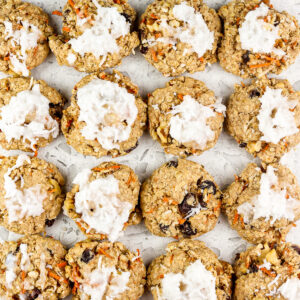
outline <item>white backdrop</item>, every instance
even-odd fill
[[[216,146],[198,157],[192,157],[188,159],[201,163],[214,177],[222,189],[234,180],[234,174],[239,174],[248,163],[255,160],[243,149],[239,148],[237,144],[224,130]],[[40,150],[37,156],[56,164],[66,179],[66,189],[69,190],[74,177],[82,168],[94,166],[104,161],[110,160],[109,156],[99,159],[91,157],[84,157],[66,144],[64,137],[60,135],[52,144]],[[172,157],[165,154],[159,144],[153,141],[147,131],[140,140],[139,145],[134,151],[127,155],[113,160],[129,165],[138,175],[141,181],[148,177],[159,166]],[[122,63],[117,69],[130,77],[134,83],[139,86],[141,95],[144,97],[155,89],[162,87],[169,79],[164,77],[145,60],[141,54],[137,51],[136,55],[125,58]],[[221,259],[232,262],[235,254],[246,249],[247,245],[229,226],[225,217],[221,216],[214,230],[200,237]],[[57,89],[69,100],[72,88],[78,81],[86,75],[71,68],[58,65],[52,53],[44,63],[35,69],[32,74],[34,78],[45,80],[48,84]],[[144,225],[140,224],[127,229],[123,237],[119,239],[131,250],[140,249],[144,262],[148,265],[153,258],[163,253],[165,247],[172,239],[153,236],[147,230]],[[210,66],[203,72],[196,73],[190,76],[201,80],[211,89],[226,102],[229,95],[233,92],[234,84],[243,80],[222,70],[218,63]],[[47,233],[59,240],[68,248],[84,238],[73,221],[61,214],[52,227],[47,229]],[[26,0],[41,7],[50,15],[52,24],[58,32],[60,28],[61,17],[51,15],[52,11],[62,9],[67,0]],[[300,20],[300,0],[273,0],[272,4],[279,10],[283,9],[293,14]],[[300,183],[300,145],[296,150],[289,153],[282,159],[282,163],[290,167],[297,176]],[[296,90],[300,90],[300,56],[296,63],[278,77],[290,80]],[[137,10],[139,16],[153,0],[132,0],[128,2]],[[288,237],[289,241],[300,244],[300,221],[297,226],[291,231]],[[0,239],[5,240],[14,240],[20,237],[15,234],[11,233],[0,227]],[[204,0],[212,8],[217,8],[229,1],[223,0]],[[16,154],[16,151],[8,152],[0,149],[0,155],[9,155]],[[142,297],[143,300],[152,299],[151,294],[147,293]],[[1,78],[6,76],[0,73]]]

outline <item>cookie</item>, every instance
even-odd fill
[[[64,184],[64,180],[62,176],[54,165],[38,158],[22,154],[17,156],[3,158],[0,164],[0,225],[11,231],[21,234],[33,234],[41,232],[45,230],[45,225],[52,225],[54,220],[59,213],[64,199],[64,195],[61,189]]]
[[[251,85],[244,86],[235,85],[235,91],[230,97],[227,110],[226,126],[229,132],[235,139],[238,143],[254,156],[258,156],[261,160],[267,163],[278,162],[283,155],[300,143],[300,92],[294,91],[290,83],[286,80],[270,79],[265,78],[253,81]]]
[[[72,0],[67,3],[63,10],[62,35],[54,36],[50,38],[49,44],[52,51],[55,55],[59,64],[73,67],[79,71],[84,72],[96,72],[119,65],[124,57],[130,55],[139,44],[139,40],[137,32],[133,31],[133,25],[136,18],[136,12],[127,2],[127,0],[118,1],[112,0]]]
[[[218,53],[220,64],[226,71],[245,78],[252,77],[262,77],[268,73],[272,73],[279,74],[295,61],[300,52],[300,31],[297,19],[286,12],[279,12],[274,9],[269,0],[265,1],[257,0],[235,0],[220,8],[219,14],[224,22],[224,35]]]
[[[141,213],[137,207],[140,185],[138,178],[131,168],[125,165],[119,164],[112,162],[105,162],[91,170],[87,169],[82,170],[75,178],[73,182],[73,188],[67,195],[64,205],[64,209],[68,216],[76,222],[79,227],[89,238],[100,239],[108,239],[114,242],[121,234],[122,230],[125,230],[127,226],[138,224],[141,220]]]
[[[227,108],[221,104],[221,99],[217,99],[212,91],[207,88],[203,82],[189,77],[179,77],[168,82],[165,87],[155,90],[152,94],[148,95],[148,113],[150,133],[153,139],[158,140],[164,149],[166,153],[184,157],[192,154],[199,155],[203,152],[213,147],[216,143],[221,133],[224,119],[223,113]]]
[[[66,251],[61,243],[53,238],[43,237],[36,235],[26,236],[15,242],[13,241],[0,244],[0,265],[1,269],[0,280],[0,295],[1,299],[47,299],[51,300],[62,299],[70,293],[69,283],[65,275],[65,270],[66,263],[64,259]]]
[[[76,84],[72,92],[71,105],[63,112],[62,125],[62,130],[69,144],[79,152],[85,155],[92,155],[98,157],[109,155],[114,157],[127,154],[137,147],[138,138],[143,134],[146,122],[146,105],[138,93],[138,88],[126,77],[117,71],[113,71],[113,74],[101,73],[89,75],[83,78],[80,82]]]
[[[160,256],[154,259],[148,268],[147,273],[147,285],[151,291],[155,300],[199,299],[224,300],[231,299],[231,289],[232,285],[231,278],[233,271],[231,265],[218,259],[215,253],[205,246],[203,242],[196,240],[184,239],[178,242],[173,242],[167,245],[166,254]]]
[[[5,78],[0,80],[0,143],[2,147],[8,150],[19,150],[35,152],[41,147],[45,146],[58,136],[63,107],[65,103],[64,98],[54,89],[47,85],[44,81],[21,77],[17,78]]]
[[[300,249],[297,245],[292,245],[288,243],[272,244],[265,243],[250,248],[238,255],[234,267],[237,278],[235,285],[234,299],[239,300],[265,299],[284,300],[295,300],[299,299],[300,291]]]
[[[221,194],[212,176],[205,170],[203,166],[188,160],[180,159],[177,161],[169,161],[153,172],[153,174],[143,183],[141,191],[141,207],[146,226],[151,233],[160,236],[165,236],[178,238],[185,237],[197,237],[211,230],[215,227],[220,212],[221,202]]]
[[[149,63],[151,64],[165,76],[177,76],[185,72],[193,73],[199,71],[203,71],[207,64],[211,64],[216,62],[216,51],[221,35],[221,25],[220,20],[216,12],[200,1],[186,0],[156,0],[149,5],[144,13],[141,17],[140,25],[139,25],[141,44],[140,50]]]
[[[143,262],[138,253],[134,254],[127,249],[123,244],[119,242],[115,243],[105,242],[100,243],[95,241],[87,240],[78,243],[67,252],[66,259],[69,264],[66,268],[66,277],[74,284],[73,291],[73,300],[86,299],[105,299],[128,300],[137,299],[141,297],[144,291],[144,286],[146,282],[146,271]]]
[[[245,169],[224,192],[223,203],[223,207],[231,226],[245,239],[252,243],[256,244],[264,242],[279,241],[284,240],[286,235],[294,224],[294,222],[300,219],[300,187],[294,174],[287,168],[281,165],[271,165],[259,167],[255,164],[251,162]]]
[[[48,41],[48,37],[53,34],[53,29],[49,25],[49,19],[47,14],[40,8],[32,4],[18,0],[0,0],[0,71],[10,74],[15,75],[29,76],[31,70],[41,64],[46,58],[49,52]]]

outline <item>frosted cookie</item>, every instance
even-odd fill
[[[72,0],[67,3],[62,11],[63,19],[62,35],[52,36],[49,43],[51,49],[55,55],[59,64],[64,65],[71,66],[82,72],[95,72],[118,65],[124,57],[130,55],[139,44],[139,40],[137,32],[133,31],[133,24],[136,18],[136,12],[127,2],[127,0],[118,1],[114,0]]]
[[[158,89],[148,96],[148,112],[150,132],[152,138],[159,141],[166,153],[185,157],[192,154],[199,155],[204,151],[213,147],[216,143],[222,130],[223,122],[224,118],[223,113],[227,110],[225,106],[221,104],[221,99],[217,99],[212,91],[207,88],[203,82],[189,77],[179,77],[168,82],[164,88]]]
[[[32,234],[44,231],[46,225],[52,225],[54,220],[59,213],[64,199],[64,195],[61,190],[64,184],[64,180],[62,176],[54,165],[40,159],[22,154],[18,156],[3,158],[0,164],[0,225],[11,231],[21,234]]]
[[[261,77],[268,73],[272,73],[279,74],[295,61],[300,52],[300,31],[297,19],[286,12],[279,12],[274,9],[269,0],[264,1],[256,0],[235,0],[220,8],[219,13],[224,22],[224,36],[220,47],[218,51],[218,56],[221,66],[227,71],[245,78],[250,77]]]
[[[221,193],[216,185],[212,176],[205,170],[203,166],[188,160],[180,159],[177,161],[169,161],[153,172],[153,174],[143,183],[141,191],[141,207],[146,226],[151,233],[160,236],[169,236],[177,238],[186,237],[197,237],[211,230],[215,227],[220,212],[221,202]]]
[[[230,264],[219,260],[214,252],[207,248],[204,243],[197,240],[192,240],[184,239],[180,241],[168,244],[166,250],[166,254],[160,256],[154,259],[148,268],[147,273],[147,284],[151,291],[155,300],[178,300],[189,299],[226,300],[231,299],[231,286],[232,288],[231,276],[233,272]]]
[[[104,242],[100,243],[95,241],[86,240],[78,243],[67,252],[66,259],[69,264],[66,268],[66,274],[68,278],[74,285],[72,290],[73,294],[73,299],[77,300],[82,299],[111,299],[126,300],[139,299],[142,295],[144,291],[146,272],[145,267],[139,253],[135,254],[131,252],[121,243],[116,243]]]
[[[51,238],[43,237],[36,235],[21,238],[16,242],[5,242],[0,245],[0,266],[1,270],[0,279],[0,295],[1,299],[46,299],[53,300],[65,298],[70,292],[69,284],[66,278],[64,269],[67,264],[64,259],[66,251],[60,242]]]
[[[127,226],[138,224],[141,220],[141,215],[139,209],[137,208],[140,185],[138,178],[131,168],[125,165],[119,164],[112,162],[105,162],[92,169],[84,169],[76,176],[73,182],[74,185],[72,189],[67,195],[64,205],[65,212],[77,223],[79,227],[88,237],[96,239],[103,239],[107,238],[111,241],[116,241],[121,234],[122,230],[125,230]]]
[[[279,161],[282,156],[300,143],[300,92],[295,92],[290,84],[287,80],[265,79],[257,80],[247,86],[235,86],[235,91],[231,96],[227,108],[227,116],[226,123],[229,133],[236,139],[238,143],[254,156],[258,156],[262,160],[268,163]]]
[[[71,105],[63,112],[62,125],[62,130],[69,144],[79,152],[85,155],[92,155],[98,157],[109,155],[114,157],[127,154],[137,147],[137,143],[139,138],[143,133],[146,121],[146,105],[138,93],[138,88],[126,77],[117,71],[113,71],[112,75],[105,73],[94,74],[84,77],[80,82],[76,84],[72,92]]]
[[[223,203],[223,207],[228,218],[230,225],[244,238],[250,242],[255,244],[263,242],[278,241],[284,240],[286,235],[297,220],[300,219],[300,188],[296,178],[289,169],[281,165],[270,165],[259,168],[256,164],[250,163],[245,169],[236,179],[224,192]]]
[[[19,150],[36,152],[38,148],[43,147],[50,143],[53,139],[57,137],[59,133],[60,121],[65,100],[56,90],[47,85],[44,81],[27,78],[5,78],[0,81],[0,143],[2,147],[8,150]]]
[[[49,21],[48,16],[42,9],[32,4],[18,0],[0,0],[0,71],[3,72],[15,75],[29,76],[31,70],[42,63],[47,57],[49,52],[48,41],[48,37],[53,34],[53,30],[48,24]]]
[[[199,71],[203,71],[207,65],[216,62],[216,51],[221,35],[221,25],[219,17],[215,11],[204,4],[200,1],[186,0],[156,0],[148,6],[141,18],[139,27],[140,31],[141,45],[140,50],[147,60],[165,76],[176,76],[186,72],[193,73]]]
[[[284,243],[276,244],[261,244],[251,247],[244,252],[238,255],[234,267],[237,278],[235,284],[234,299],[238,300],[253,299],[295,300],[299,299],[300,293],[300,249],[298,246]]]

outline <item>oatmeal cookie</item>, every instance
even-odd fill
[[[48,25],[49,21],[48,15],[40,8],[30,3],[24,2],[20,0],[0,0],[0,71],[10,74],[15,75],[29,76],[31,70],[39,65],[45,60],[49,53],[48,40],[49,36],[53,34],[53,29]]]
[[[36,151],[41,147],[45,146],[58,136],[63,107],[65,103],[65,99],[54,89],[49,86],[42,80],[36,80],[22,77],[16,78],[5,78],[0,80],[0,143],[3,148],[10,150]]]
[[[250,77],[261,77],[268,73],[272,73],[279,74],[295,61],[300,52],[300,31],[297,19],[286,12],[279,12],[275,10],[268,0],[261,1],[261,0],[235,0],[220,8],[219,13],[224,22],[224,36],[218,51],[218,56],[221,66],[227,71],[245,78]]]
[[[139,27],[140,31],[141,46],[140,50],[150,64],[156,68],[165,76],[177,76],[185,72],[193,73],[199,71],[203,71],[207,64],[211,64],[216,62],[216,50],[221,37],[221,22],[216,12],[200,1],[188,0],[156,0],[148,6],[141,18]]]
[[[11,231],[21,234],[32,234],[41,232],[45,230],[45,225],[52,225],[54,220],[59,213],[64,199],[64,195],[61,189],[64,184],[64,180],[62,176],[54,165],[38,158],[21,154],[20,156],[8,157],[3,158],[0,164],[0,225]]]
[[[299,299],[300,291],[300,250],[299,246],[286,243],[282,243],[278,244],[274,243],[269,244],[265,243],[250,248],[237,256],[234,268],[237,278],[235,285],[234,300],[256,300],[263,299],[286,300],[295,300]]]
[[[156,170],[144,183],[141,190],[141,207],[146,226],[151,233],[161,236],[169,236],[178,238],[185,237],[195,237],[212,230],[215,226],[220,213],[221,201],[221,193],[216,185],[212,176],[205,170],[203,166],[188,160],[180,159],[177,161],[169,161]]]
[[[290,83],[286,80],[270,79],[266,78],[254,81],[248,86],[235,85],[235,91],[231,96],[227,108],[226,126],[230,134],[235,138],[238,143],[254,156],[258,156],[263,161],[267,163],[278,162],[283,155],[300,143],[300,92],[294,91]]]
[[[46,299],[51,300],[62,299],[69,295],[70,291],[69,283],[65,275],[65,268],[66,264],[65,259],[66,251],[61,243],[53,238],[43,237],[36,235],[26,236],[15,242],[5,242],[0,245],[0,266],[1,270],[0,279],[0,295],[1,299]]]
[[[168,244],[165,255],[162,255],[154,259],[147,270],[147,284],[152,293],[155,300],[196,299],[209,299],[224,300],[231,299],[231,289],[232,285],[231,278],[233,271],[231,265],[218,259],[215,253],[205,246],[203,242],[196,240],[183,239],[181,241]]]
[[[63,10],[63,20],[62,35],[54,36],[50,37],[49,45],[56,57],[59,64],[73,67],[79,71],[84,72],[95,72],[104,70],[119,65],[124,57],[130,55],[139,44],[139,40],[137,32],[133,31],[133,24],[136,18],[136,12],[127,2],[127,0],[118,1],[112,0],[72,0],[67,3]]]
[[[289,169],[281,165],[264,165],[260,168],[255,164],[251,163],[245,169],[228,188],[224,191],[223,204],[223,208],[228,218],[230,225],[244,238],[250,242],[256,244],[264,242],[279,241],[284,240],[286,235],[294,224],[294,222],[300,219],[300,188],[296,178]]]
[[[207,88],[203,82],[189,77],[180,77],[167,82],[166,87],[155,90],[148,98],[148,113],[150,132],[152,138],[159,141],[166,153],[184,157],[192,154],[199,155],[203,152],[213,147],[216,143],[222,130],[224,118],[223,113],[226,109],[215,96],[213,92]]]
[[[138,224],[141,220],[141,214],[138,206],[137,208],[140,185],[138,178],[131,168],[125,165],[119,164],[112,162],[105,162],[91,170],[87,169],[82,170],[76,177],[73,182],[74,185],[72,189],[67,195],[64,205],[64,209],[68,216],[76,222],[81,230],[90,238],[99,239],[108,239],[114,242],[120,235],[122,230],[125,230],[127,226]]]
[[[87,240],[78,243],[67,252],[66,259],[69,264],[66,268],[66,276],[74,284],[73,291],[73,300],[86,299],[104,299],[127,300],[137,299],[141,297],[144,291],[144,286],[146,282],[146,271],[143,262],[138,253],[134,254],[127,249],[122,243],[118,242],[115,243],[105,242],[100,243],[95,241]]]

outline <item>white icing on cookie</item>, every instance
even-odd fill
[[[223,105],[221,104],[217,104],[209,106],[205,106],[198,102],[193,98],[189,95],[185,95],[183,100],[180,104],[173,107],[170,113],[173,115],[170,120],[170,135],[180,143],[194,142],[195,146],[193,147],[200,149],[204,149],[207,143],[215,138],[215,134],[207,123],[208,119],[216,116],[216,111],[215,113],[214,108],[222,109]]]
[[[261,103],[261,107],[258,114],[257,118],[259,122],[259,129],[263,135],[260,139],[267,142],[271,142],[276,144],[283,138],[300,132],[296,125],[293,111],[297,104],[297,101],[289,101],[288,98],[282,95],[282,89],[272,89],[267,87],[265,92],[259,99]]]
[[[170,273],[164,274],[164,278],[163,278],[161,283],[162,287],[162,292],[160,300],[191,300],[189,299],[198,300],[217,300],[215,288],[216,279],[211,272],[207,270],[200,260],[198,259],[187,267],[183,273]],[[184,289],[181,287],[184,286]]]
[[[283,50],[278,49],[274,47],[276,40],[281,38],[279,34],[279,27],[276,27],[272,24],[265,22],[264,19],[268,14],[269,10],[268,6],[263,3],[261,3],[259,7],[254,10],[248,12],[246,16],[244,21],[239,29],[239,32],[242,49],[251,51],[255,53],[266,53],[271,54],[272,52],[281,57],[286,54]]]
[[[75,207],[77,213],[82,214],[81,219],[90,226],[89,230],[92,228],[98,232],[107,235],[109,240],[114,242],[120,235],[124,226],[124,223],[127,222],[132,208],[132,204],[128,202],[119,200],[120,191],[119,190],[119,182],[112,174],[104,178],[98,178],[89,183],[89,179],[92,172],[88,169],[85,169],[77,175],[73,182],[75,184],[79,184],[79,190],[75,195]]]
[[[17,278],[15,271],[17,261],[17,257],[10,253],[8,253],[6,257],[5,263],[6,271],[5,269],[6,283],[6,288],[10,289],[12,286],[13,281]]]
[[[97,139],[103,148],[108,150],[113,149],[119,149],[119,145],[117,143],[125,141],[130,137],[131,128],[135,121],[138,113],[138,110],[135,103],[135,97],[124,88],[113,82],[96,78],[77,90],[77,103],[80,109],[80,113],[78,121],[83,121],[87,124],[81,131],[81,133],[86,139],[91,140]]]
[[[92,0],[97,9],[96,15],[93,15],[94,19],[77,17],[77,24],[82,27],[83,33],[76,38],[73,38],[68,42],[71,46],[73,50],[83,56],[87,53],[92,53],[97,58],[103,57],[101,66],[105,60],[108,53],[119,53],[119,47],[116,41],[118,38],[126,36],[130,31],[130,23],[126,21],[126,18],[119,13],[116,7],[104,7],[99,4],[97,0]],[[92,23],[92,27],[88,26],[88,23]]]
[[[70,65],[73,65],[76,60],[76,55],[72,54],[74,53],[69,53],[67,57],[67,60]]]
[[[35,150],[34,146],[37,142],[39,138],[43,138],[47,139],[51,136],[54,138],[58,136],[59,132],[59,125],[57,121],[53,119],[49,113],[49,101],[40,91],[40,84],[35,84],[31,90],[25,90],[20,92],[11,98],[8,104],[0,108],[0,129],[5,135],[6,140],[9,142],[13,139],[18,140],[23,140],[23,142],[29,141],[31,148]],[[29,118],[33,120],[29,122]]]
[[[260,194],[256,196],[250,201],[245,202],[237,207],[238,214],[242,214],[245,222],[248,223],[252,221],[260,218],[264,218],[267,222],[269,219],[272,225],[276,220],[280,220],[281,218],[285,218],[291,221],[293,221],[295,217],[294,210],[295,208],[300,206],[300,202],[295,199],[291,197],[287,197],[288,193],[286,187],[282,189],[278,189],[278,178],[275,173],[276,169],[272,166],[268,165],[266,172],[261,174],[260,183]]]
[[[279,287],[278,291],[285,299],[290,300],[299,300],[300,298],[300,281],[298,278],[292,277],[294,278],[289,278],[284,284]]]
[[[79,288],[84,294],[90,296],[90,300],[97,300],[102,298],[106,291],[106,300],[112,300],[117,298],[124,292],[128,289],[127,284],[129,280],[130,276],[130,272],[123,272],[116,269],[115,266],[111,267],[106,267],[102,265],[102,258],[100,255],[97,268],[87,275],[84,279],[82,283]]]
[[[30,158],[26,155],[22,154],[18,156],[18,157],[15,165],[7,170],[7,171],[4,175],[5,204],[8,212],[8,219],[9,223],[31,216],[33,217],[40,216],[44,211],[43,205],[43,201],[47,198],[47,193],[43,191],[41,186],[42,185],[38,184],[26,189],[20,190],[17,187],[15,181],[21,178],[15,177],[17,178],[11,178],[10,175],[12,171],[22,166],[26,163],[30,164],[31,162]]]
[[[26,65],[26,61],[28,57],[27,51],[37,47],[37,43],[39,39],[42,35],[41,31],[36,26],[31,24],[27,20],[23,20],[19,22],[20,29],[16,30],[13,30],[13,24],[9,21],[4,21],[5,29],[5,40],[10,42],[12,47],[16,47],[20,46],[21,50],[18,50],[16,54],[9,53],[9,58],[15,72],[20,73],[24,76],[29,76],[29,71]]]
[[[30,264],[30,260],[29,256],[27,252],[27,246],[28,248],[27,244],[20,244],[20,250],[22,257],[21,255],[21,259],[20,266],[21,270],[25,271],[29,268]]]

